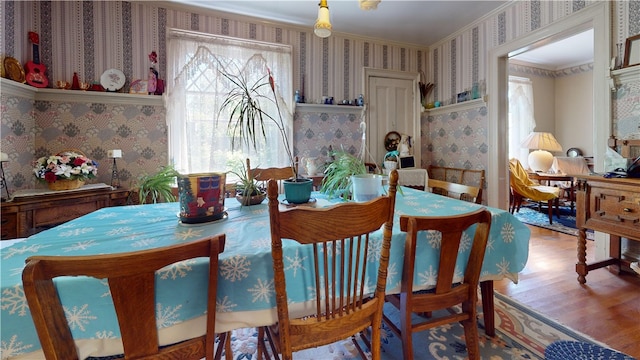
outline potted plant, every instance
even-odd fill
[[[265,123],[270,122],[276,126],[280,134],[294,176],[290,179],[284,181],[285,198],[291,203],[304,203],[309,201],[313,183],[311,179],[301,177],[298,172],[298,167],[290,145],[285,123],[283,119],[273,76],[270,70],[266,68],[267,74],[251,85],[248,80],[240,71],[238,75],[222,72],[223,76],[235,86],[227,95],[221,106],[219,116],[223,112],[229,115],[228,126],[232,140],[232,148],[242,144],[251,146],[257,151],[257,137],[261,135],[266,140]],[[266,110],[267,106],[266,101],[275,105],[277,116]],[[240,144],[236,144],[236,140],[240,140]]]
[[[150,203],[167,202],[172,202],[177,200],[173,192],[173,185],[175,184],[176,178],[179,174],[171,164],[163,167],[155,174],[144,175],[140,177],[135,187],[138,193],[139,201],[140,204],[145,204],[148,200]]]
[[[243,163],[239,161],[234,164],[234,169],[228,172],[238,177],[238,181],[235,186],[236,194],[236,198],[243,206],[255,205],[260,204],[266,197],[266,192],[251,176],[249,171]]]
[[[368,173],[364,162],[359,158],[345,151],[341,150],[331,152],[330,157],[334,160],[329,163],[325,171],[325,176],[322,182],[320,192],[326,194],[330,197],[341,197],[346,200],[351,199],[352,181],[352,176],[357,175],[363,175]]]

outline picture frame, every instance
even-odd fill
[[[399,168],[401,169],[410,168],[414,168],[415,166],[415,160],[414,156],[407,156],[403,157],[400,157],[399,160]]]
[[[460,103],[466,101],[468,98],[468,91],[463,91],[465,92],[458,93],[457,96],[457,103]]]
[[[626,39],[624,60],[623,64],[623,68],[640,65],[640,34],[633,36]]]
[[[130,85],[130,89],[129,93],[132,94],[148,95],[147,89],[148,84],[147,80],[137,79],[133,81],[132,81]]]

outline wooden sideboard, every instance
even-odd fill
[[[611,272],[618,273],[625,271],[632,272],[629,265],[638,259],[625,259],[621,253],[621,237],[627,238],[631,240],[640,241],[640,179],[620,178],[614,178],[608,179],[601,176],[593,175],[589,176],[585,175],[577,177],[576,194],[577,207],[576,218],[576,224],[579,230],[578,239],[576,271],[578,275],[578,281],[582,284],[586,284],[586,275],[591,270],[608,266]],[[610,234],[609,258],[586,264],[586,229],[591,229],[597,231]]]
[[[42,230],[68,221],[104,207],[126,205],[130,191],[125,189],[117,189],[113,190],[109,187],[81,189],[70,191],[65,191],[27,196],[16,197],[11,201],[1,203],[1,240],[7,239],[27,237]]]

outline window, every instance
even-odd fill
[[[220,110],[225,97],[233,87],[232,83],[221,74],[226,73],[245,76],[249,84],[268,81],[267,67],[273,73],[280,109],[286,126],[290,144],[292,144],[293,114],[292,109],[293,104],[291,46],[280,45],[172,29],[168,33],[167,49],[168,59],[168,80],[166,103],[170,161],[180,173],[222,172],[230,170],[237,162],[249,157],[253,166],[265,167],[290,165],[280,133],[274,124],[266,122],[266,140],[257,135],[257,150],[247,146],[237,146],[241,143],[236,139],[232,150],[232,139],[228,130],[228,111]],[[278,118],[276,106],[270,102],[264,102],[263,109]],[[265,96],[273,97],[270,86],[264,86]]]
[[[508,92],[509,102],[509,115],[508,122],[509,144],[509,158],[518,158],[524,167],[528,168],[527,157],[528,159],[529,149],[522,148],[520,144],[535,128],[536,124],[534,116],[533,89],[532,83],[530,79],[521,77],[509,76],[509,88]]]

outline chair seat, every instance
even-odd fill
[[[560,193],[560,189],[558,187],[541,185],[538,185],[530,187],[542,193],[549,194],[550,197],[552,195],[551,199],[558,197]],[[547,200],[549,199],[545,199],[543,200]]]
[[[577,341],[572,341],[565,340],[561,341],[557,341],[549,345],[545,350],[545,360],[565,360],[569,359],[578,360],[585,359],[630,360],[634,360],[634,358],[614,350],[605,348],[595,344]]]

